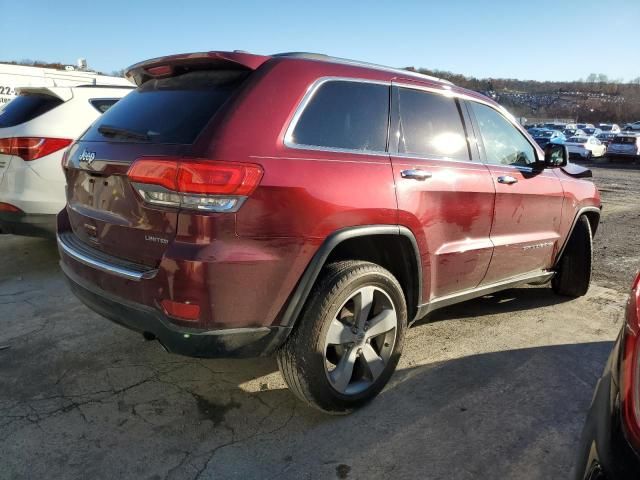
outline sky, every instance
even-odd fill
[[[611,4],[602,0],[573,0],[419,1],[283,1],[147,0],[71,1],[0,0],[0,60],[40,60],[75,64],[78,58],[86,58],[90,68],[109,73],[148,58],[183,52],[238,49],[263,54],[291,51],[315,52],[398,67],[410,66],[449,71],[482,78],[513,78],[537,80],[576,80],[594,73],[604,73],[611,79],[629,80],[640,76],[640,44],[637,33],[640,17],[640,0],[618,0]]]

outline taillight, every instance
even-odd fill
[[[33,137],[16,137],[0,139],[0,154],[13,155],[19,156],[26,161],[30,161],[38,159],[60,150],[68,146],[72,143],[71,139]]]
[[[257,187],[263,175],[263,169],[259,165],[229,162],[145,157],[134,161],[128,172],[128,176],[138,192],[146,202],[151,204],[217,212],[236,212],[244,201]]]
[[[21,209],[13,205],[8,203],[0,202],[0,212],[21,213],[23,213]]]
[[[626,320],[623,339],[623,344],[620,393],[621,391],[621,405],[623,422],[628,441],[633,445],[636,451],[640,452],[640,271],[635,280],[626,308]]]

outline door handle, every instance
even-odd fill
[[[511,176],[507,175],[502,175],[504,176],[499,176],[497,179],[498,183],[505,184],[513,184],[518,182],[519,181],[515,178]]]
[[[419,180],[424,180],[432,177],[432,173],[424,170],[418,169],[409,169],[401,171],[402,178],[412,179]]]

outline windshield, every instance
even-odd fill
[[[612,125],[600,125],[600,129],[604,131],[611,131],[613,127]]]

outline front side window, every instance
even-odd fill
[[[386,148],[388,123],[389,87],[385,85],[360,82],[335,80],[323,83],[315,92],[303,111],[292,132],[288,136],[287,141],[294,144],[315,147],[321,147],[361,151],[385,152]]]
[[[409,88],[397,88],[399,123],[399,153],[412,154],[429,157],[433,156],[449,158],[459,160],[470,160],[468,145],[458,105],[455,99],[438,94]]]
[[[491,107],[475,102],[469,102],[478,123],[485,150],[486,160],[489,164],[504,165],[518,165],[527,166],[536,162],[535,149],[526,139],[522,133],[518,130],[503,116]]]

